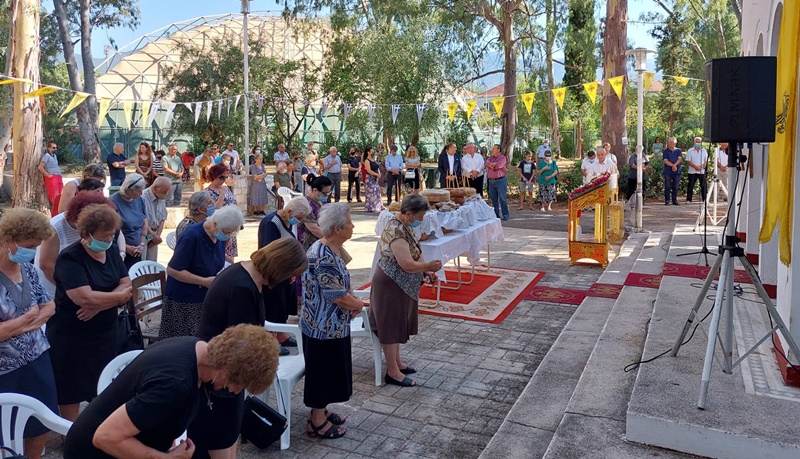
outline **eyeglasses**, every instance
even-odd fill
[[[228,176],[220,176],[219,179],[224,180],[226,180],[230,177]]]

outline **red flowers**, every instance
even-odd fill
[[[608,181],[610,177],[610,173],[606,172],[595,178],[590,182],[572,191],[569,195],[569,199],[573,199],[582,195],[588,192],[604,185]]]

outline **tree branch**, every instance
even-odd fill
[[[460,87],[480,79],[494,74],[503,73],[504,69],[500,68],[502,69],[498,69],[487,72],[484,73],[458,83],[456,86]]]
[[[540,42],[544,44],[549,44],[546,40],[534,35],[528,34],[530,35],[522,35],[518,37],[515,38],[512,43],[515,45],[515,44],[521,40],[526,39],[532,39]]]

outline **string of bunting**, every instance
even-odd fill
[[[244,96],[256,102],[258,109],[262,110],[267,100],[286,104],[290,102],[287,98],[251,93],[250,95],[238,94],[226,98],[194,102],[179,102],[130,100],[123,100],[103,98],[98,99],[99,110],[98,123],[102,122],[112,105],[121,106],[125,115],[122,121],[129,130],[132,126],[134,108],[139,104],[141,127],[151,126],[161,108],[165,108],[164,125],[168,122],[179,104],[183,106],[193,115],[195,124],[199,121],[201,113],[205,106],[206,122],[210,121],[215,105],[217,118],[222,118],[223,106],[227,106],[227,115],[238,110],[240,100]],[[502,109],[506,98],[520,98],[530,116],[536,95],[551,92],[557,102],[559,109],[563,109],[567,89],[582,87],[593,104],[597,102],[597,93],[602,81],[589,82],[545,90],[494,97],[491,102],[498,117],[502,115]],[[43,96],[60,91],[73,92],[73,97],[59,116],[63,117],[84,102],[91,94],[51,85],[42,84],[39,88],[25,94],[23,98]],[[417,120],[421,122],[427,103],[406,104],[380,104],[366,103],[369,120],[373,120],[377,107],[391,107],[392,122],[396,124],[398,116],[403,106],[412,106],[416,108]],[[611,77],[606,80],[616,95],[621,99],[626,76]],[[664,74],[662,78],[671,78],[682,86],[686,86],[690,81],[705,81],[701,79]],[[33,84],[31,80],[7,76],[0,74],[0,85],[18,82]],[[466,118],[470,119],[477,105],[477,99],[467,99],[465,103]],[[452,122],[459,107],[459,102],[447,102],[448,119]],[[342,104],[343,117],[345,121],[358,104],[346,102]],[[644,72],[644,89],[650,90],[656,72]],[[323,119],[330,105],[324,98],[320,103],[317,115]],[[305,99],[299,102],[307,108],[312,105],[310,100]]]

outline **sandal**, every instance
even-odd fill
[[[385,377],[385,383],[390,385],[394,385],[402,387],[412,387],[416,386],[416,382],[407,377],[404,377],[403,380],[399,381],[386,374]]]
[[[415,374],[417,371],[417,370],[410,366],[408,366],[404,369],[400,369],[400,372],[404,374],[405,375]]]
[[[340,428],[334,426],[331,422],[326,420],[321,426],[316,426],[308,419],[308,427],[311,427],[311,431],[307,430],[306,433],[311,437],[318,437],[324,439],[334,439],[343,437],[346,433],[346,430],[340,432]],[[330,426],[324,432],[320,432],[320,430],[330,423]]]
[[[327,421],[328,421],[337,426],[344,424],[346,422],[346,418],[341,417],[340,415],[336,413],[330,412],[326,410]]]

